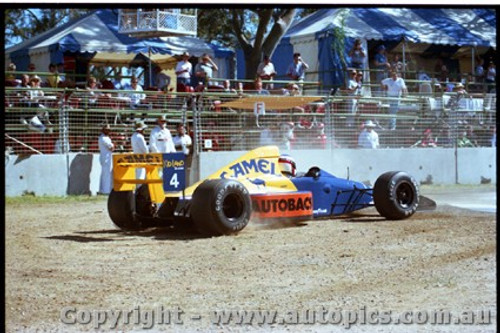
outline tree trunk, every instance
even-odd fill
[[[246,68],[245,71],[245,79],[254,79],[256,76],[257,68],[264,55],[267,55],[271,57],[282,37],[286,32],[291,23],[295,13],[295,9],[285,9],[281,11],[273,14],[274,19],[274,23],[268,35],[264,38],[256,36],[254,41],[259,45],[254,45],[251,47],[243,48],[244,52]],[[256,42],[260,40],[260,44]]]

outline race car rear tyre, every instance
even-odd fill
[[[135,192],[135,218],[140,221],[141,228],[153,227],[157,225],[154,216],[157,209],[156,205],[152,201],[150,196],[149,189],[147,184],[141,184]]]
[[[214,236],[234,234],[242,230],[248,224],[251,213],[251,202],[249,193],[245,186],[236,180],[224,179],[217,179],[215,180],[208,180],[199,185],[194,192],[192,198],[190,211],[190,215],[196,227],[200,233]]]
[[[111,219],[113,223],[121,229],[129,231],[144,229],[141,223],[135,216],[136,200],[134,191],[116,191],[112,190],[108,198],[108,212]]]
[[[398,220],[407,218],[414,214],[417,209],[419,202],[419,194],[418,185],[415,179],[407,173],[399,171],[393,171],[385,173],[378,177],[373,190],[373,197],[376,209],[384,217],[391,220]]]

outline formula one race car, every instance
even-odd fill
[[[348,213],[368,207],[375,206],[380,215],[388,219],[395,220],[406,219],[413,215],[419,205],[420,198],[418,185],[413,177],[404,172],[398,171],[384,173],[377,180],[372,189],[362,183],[337,177],[317,167],[311,167],[304,175],[296,175],[294,160],[288,156],[280,156],[279,149],[274,146],[264,146],[251,151],[217,171],[206,179],[184,189],[184,157],[183,153],[117,154],[113,154],[114,178],[114,187],[108,198],[108,210],[112,221],[120,228],[126,230],[138,230],[155,226],[167,226],[179,223],[192,223],[201,233],[211,235],[225,235],[239,232],[253,219],[277,219],[308,220],[314,218],[329,217]],[[135,175],[138,168],[146,169],[145,179],[137,179]]]

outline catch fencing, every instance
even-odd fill
[[[185,124],[193,140],[192,152],[248,150],[259,146],[273,144],[285,149],[297,150],[314,149],[362,148],[359,141],[360,133],[369,127],[378,134],[379,148],[478,147],[491,147],[496,129],[496,93],[462,93],[413,90],[402,98],[392,98],[379,94],[375,97],[363,92],[352,94],[342,90],[322,91],[317,87],[313,89],[275,84],[266,94],[236,84],[235,89],[224,90],[223,86],[210,86],[206,90],[182,92],[148,90],[140,93],[128,90],[102,89],[29,87],[28,88],[5,86],[5,145],[11,154],[47,154],[73,152],[97,153],[100,130],[106,124],[110,125],[117,152],[131,152],[130,139],[137,121],[144,121],[148,126],[145,132],[146,140],[159,115],[166,115],[169,129],[175,136],[177,124]]]

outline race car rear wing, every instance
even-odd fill
[[[183,153],[170,153],[166,154],[158,153],[137,154],[129,153],[113,154],[113,187],[114,191],[134,191],[139,184],[147,184],[152,202],[162,203],[165,197],[165,192],[174,191],[180,191],[184,190],[185,184],[185,157]],[[136,176],[136,169],[145,169],[145,179],[138,179]]]

